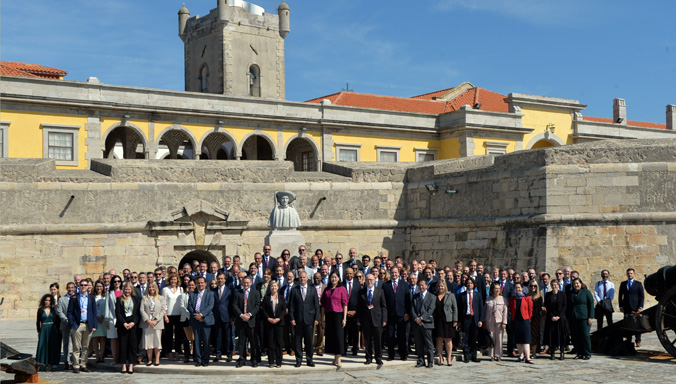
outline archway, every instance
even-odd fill
[[[142,135],[134,129],[126,126],[119,126],[110,131],[106,137],[103,156],[104,158],[129,159],[144,159],[146,150],[145,147],[145,141]]]
[[[195,154],[193,143],[189,135],[185,132],[179,129],[171,129],[163,134],[159,142],[157,156],[158,159],[193,159]]]
[[[274,160],[274,152],[271,144],[264,136],[257,134],[247,137],[242,146],[242,153],[241,160]]]
[[[294,171],[302,171],[306,172],[311,171],[317,171],[317,153],[309,138],[297,137],[290,141],[287,146],[285,159],[294,162]]]
[[[181,260],[178,266],[179,269],[181,269],[185,263],[189,263],[192,267],[193,260],[197,260],[200,262],[206,262],[208,266],[213,262],[218,263],[219,267],[221,266],[219,261],[214,255],[207,251],[198,250],[194,250],[186,254]]]
[[[526,146],[526,149],[531,149],[551,147],[560,146],[565,145],[565,142],[559,137],[547,131],[534,136],[529,142]]]
[[[222,160],[231,160],[236,158],[236,144],[229,136],[222,132],[212,132],[203,139],[201,146],[201,159]]]
[[[542,140],[540,140],[533,144],[534,145],[530,148],[532,149],[545,148],[550,147],[554,147],[555,145],[549,141],[544,139]]]

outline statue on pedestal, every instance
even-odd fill
[[[270,215],[268,226],[274,229],[295,229],[301,225],[300,219],[295,207],[295,202],[296,198],[295,194],[289,191],[279,191],[275,193],[274,198],[275,205]]]

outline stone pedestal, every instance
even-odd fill
[[[284,229],[274,229],[265,237],[265,245],[271,245],[271,254],[278,257],[284,249],[288,249],[293,255],[295,250],[297,250],[300,245],[305,244],[304,236],[296,229],[282,230]]]

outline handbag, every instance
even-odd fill
[[[630,314],[625,317],[624,324],[627,329],[635,331],[651,331],[652,329],[648,317],[642,314]]]
[[[492,336],[489,331],[483,328],[480,328],[478,334],[477,340],[479,349],[485,349],[492,348],[494,345],[494,341]]]
[[[600,306],[605,312],[612,313],[614,312],[612,301],[610,298],[604,298],[606,299],[602,299],[600,303],[599,302]]]

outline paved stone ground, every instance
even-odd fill
[[[482,362],[466,364],[456,361],[452,367],[438,366],[431,369],[414,368],[415,362],[388,361],[379,371],[374,365],[363,366],[363,353],[357,358],[348,357],[343,360],[343,369],[337,370],[329,364],[332,357],[315,358],[316,368],[294,368],[291,357],[286,357],[282,369],[269,369],[265,363],[255,369],[248,367],[234,369],[234,363],[220,363],[204,368],[196,368],[190,364],[163,362],[161,367],[138,366],[135,375],[123,375],[115,372],[120,367],[107,364],[93,368],[96,372],[76,375],[71,372],[64,372],[61,366],[53,372],[40,372],[40,380],[52,383],[86,383],[101,382],[159,384],[167,384],[193,382],[206,383],[217,383],[228,382],[249,384],[256,383],[289,382],[330,384],[343,382],[376,384],[385,383],[446,383],[450,380],[464,382],[524,382],[560,380],[564,379],[567,384],[584,383],[599,383],[676,382],[676,360],[665,353],[655,334],[643,335],[643,345],[636,356],[623,358],[595,355],[588,361],[579,361],[569,358],[564,361],[551,361],[545,358],[537,358],[534,365],[527,365],[508,358],[497,364],[481,357]],[[0,320],[0,340],[23,352],[34,353],[37,341],[33,319]],[[13,375],[0,373],[1,383],[12,383]]]

